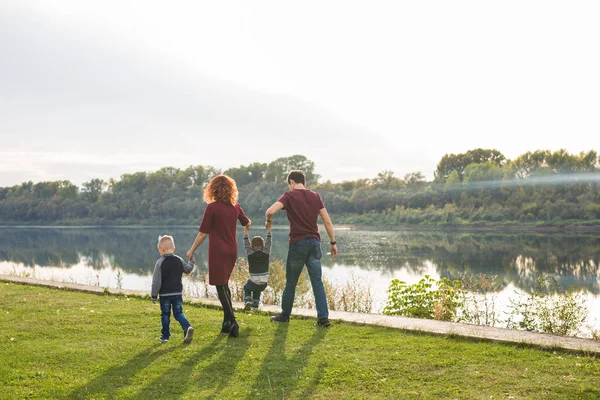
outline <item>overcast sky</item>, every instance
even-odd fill
[[[419,170],[430,177],[442,155],[478,147],[496,148],[510,158],[529,150],[565,148],[573,153],[600,147],[600,1],[499,1],[355,2],[349,1],[249,2],[49,1],[0,0],[0,187],[26,181],[68,179],[78,184],[92,178],[118,178],[122,173],[201,164],[224,168],[301,153],[315,161],[318,174],[335,181],[376,176],[377,171],[392,170],[399,176]]]

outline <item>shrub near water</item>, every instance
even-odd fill
[[[570,287],[565,294],[558,294],[560,289],[556,278],[547,276],[540,276],[537,280],[537,284],[535,290],[524,298],[520,298],[515,301],[511,299],[511,312],[506,325],[510,328],[569,336],[574,336],[578,334],[588,316],[588,312],[583,295],[580,288]]]
[[[495,293],[500,285],[498,278],[482,276],[451,281],[446,278],[436,281],[427,275],[417,283],[410,285],[396,279],[392,281],[388,290],[389,297],[382,313],[386,315],[401,315],[410,317],[472,323],[479,325],[493,326],[499,322],[506,323],[506,328],[519,329],[566,336],[575,336],[580,333],[589,313],[581,289],[573,287],[561,294],[557,278],[545,276],[539,277],[536,289],[525,297],[519,295],[517,300],[509,299],[511,305],[507,320],[500,320],[495,310]],[[598,338],[598,331],[592,328],[591,337]]]
[[[426,276],[417,283],[410,285],[403,281],[396,279],[392,281],[388,290],[389,297],[382,313],[386,315],[400,315],[412,317],[450,321],[455,320],[456,314],[460,305],[461,287],[461,282],[457,280],[453,281],[443,278],[437,282],[427,274]]]
[[[349,312],[368,313],[372,313],[373,303],[373,299],[370,286],[359,279],[352,275],[350,280],[341,286],[336,285],[323,278],[328,304],[330,309]]]
[[[477,325],[494,326],[500,321],[499,314],[496,310],[496,302],[497,292],[502,288],[502,281],[496,276],[481,275],[475,276],[464,276],[461,280],[463,285],[462,300],[458,321],[463,322],[472,323]]]

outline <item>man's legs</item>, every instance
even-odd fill
[[[160,296],[159,299],[161,311],[161,321],[162,325],[161,336],[162,339],[169,339],[170,335],[170,320],[171,302],[171,298],[167,297]]]
[[[307,258],[306,264],[314,295],[317,312],[317,318],[320,319],[328,318],[328,307],[326,295],[322,279],[322,268],[321,261],[322,253],[320,243],[315,238]]]
[[[295,292],[298,281],[306,260],[306,247],[303,241],[290,245],[286,265],[286,284],[282,296],[282,309],[281,316],[284,318],[289,318],[292,310],[295,296]]]

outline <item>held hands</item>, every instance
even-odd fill
[[[246,237],[249,233],[249,232],[251,226],[251,222],[248,222],[247,225],[244,226],[244,234]]]
[[[188,260],[192,261],[193,259],[194,261],[194,251],[190,249],[187,253],[186,255],[187,255]]]
[[[273,223],[272,219],[270,220],[266,220],[265,225],[265,227],[268,233],[269,231],[270,233],[271,229]]]

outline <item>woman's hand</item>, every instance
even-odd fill
[[[188,252],[187,251],[187,256],[188,260],[193,260],[194,258],[194,253],[197,248],[202,244],[208,235],[207,233],[199,232],[192,246]]]

